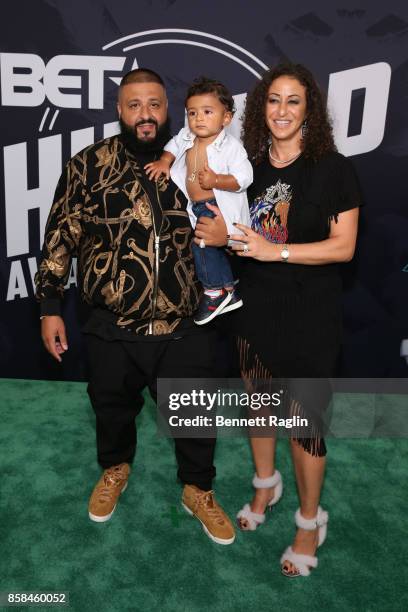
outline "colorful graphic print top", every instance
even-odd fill
[[[279,178],[276,183],[270,186],[258,197],[253,202],[251,206],[251,228],[271,242],[276,243],[285,244],[288,240],[288,233],[287,224],[290,205],[292,198],[292,192],[291,185],[284,183]]]

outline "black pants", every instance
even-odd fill
[[[90,371],[88,392],[96,417],[97,458],[103,469],[123,462],[132,463],[135,455],[137,438],[135,418],[141,410],[144,402],[142,394],[143,389],[147,386],[153,398],[157,399],[157,378],[208,378],[214,375],[214,333],[210,332],[176,339],[153,342],[107,341],[93,335],[86,335]],[[180,438],[175,440],[175,449],[178,466],[178,476],[183,483],[195,485],[204,490],[209,490],[215,474],[213,462],[215,443],[215,438],[198,438],[190,439]]]

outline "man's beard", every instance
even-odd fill
[[[121,133],[126,146],[133,152],[138,153],[161,152],[164,146],[171,138],[170,118],[165,119],[167,120],[160,127],[154,119],[146,121],[141,121],[132,126],[127,124],[120,118],[119,121],[121,129]],[[143,140],[138,138],[136,130],[138,124],[142,124],[143,123],[153,123],[156,127],[156,136],[150,140]]]

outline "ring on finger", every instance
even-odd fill
[[[199,243],[199,248],[204,249],[206,246],[205,242],[203,238],[202,237]]]
[[[247,244],[245,243],[243,247],[243,251],[244,253],[248,253],[249,252],[249,248]]]

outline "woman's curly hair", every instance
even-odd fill
[[[243,124],[243,142],[249,157],[256,165],[265,157],[270,140],[270,132],[265,121],[265,108],[269,89],[272,82],[283,75],[294,78],[306,88],[306,105],[307,127],[306,133],[302,140],[302,148],[305,157],[317,160],[327,153],[336,150],[333,137],[332,130],[323,95],[310,71],[301,64],[282,63],[266,72],[249,95],[247,99]]]

